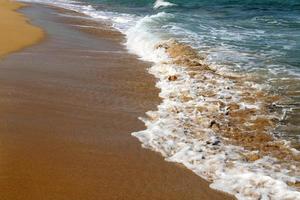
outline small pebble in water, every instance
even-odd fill
[[[220,141],[216,140],[218,141],[216,141],[213,143],[211,144],[214,145],[219,145],[220,143]]]

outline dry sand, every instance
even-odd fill
[[[0,58],[5,55],[12,52],[19,50],[25,47],[33,44],[39,41],[43,38],[43,31],[39,28],[30,25],[25,17],[16,11],[17,10],[24,6],[24,4],[19,3],[9,0],[0,0],[0,54]]]
[[[67,20],[55,14],[54,10],[37,5],[33,5],[23,11],[32,21],[36,25],[41,26],[47,34],[47,41],[6,57],[0,64],[0,192],[1,200],[135,200],[161,200],[225,200],[233,198],[223,193],[210,189],[208,183],[182,166],[167,162],[158,154],[141,148],[140,143],[129,133],[145,128],[137,118],[147,111],[155,108],[159,101],[154,79],[145,71],[150,64],[138,61],[135,56],[128,54],[117,41],[122,40],[121,35],[114,32],[110,33],[104,30],[98,31],[87,29],[83,31],[74,27],[75,24],[89,23],[82,21]]]

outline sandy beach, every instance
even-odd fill
[[[130,133],[144,129],[143,123],[137,119],[147,111],[154,109],[160,101],[154,78],[146,72],[151,63],[139,61],[136,56],[129,54],[119,42],[123,40],[121,33],[105,28],[83,28],[95,25],[91,21],[78,17],[69,18],[58,14],[76,15],[77,14],[33,4],[20,10],[35,27],[28,24],[24,16],[15,12],[21,5],[5,0],[0,1],[0,19],[11,19],[7,21],[0,20],[0,57],[42,40],[44,30],[47,36],[41,43],[5,57],[0,63],[0,188],[1,200],[121,200],[147,199],[182,200],[220,200],[233,199],[233,197],[209,188],[209,183],[182,166],[167,162],[157,153],[142,148],[136,138],[132,137]]]
[[[0,58],[7,54],[21,49],[32,44],[36,43],[42,39],[44,35],[43,31],[39,28],[30,25],[28,21],[24,16],[17,12],[17,10],[25,6],[24,4],[18,3],[14,1],[6,0],[0,0],[0,30],[1,28],[0,37]]]

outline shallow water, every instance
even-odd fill
[[[157,86],[161,91],[160,96],[163,100],[156,110],[147,112],[148,117],[141,119],[148,129],[133,134],[142,142],[143,146],[159,152],[169,161],[181,163],[200,176],[213,182],[211,187],[231,193],[240,199],[300,199],[299,186],[300,181],[299,162],[299,153],[295,148],[299,149],[300,73],[300,2],[291,0],[283,1],[268,0],[264,1],[227,1],[223,0],[205,1],[132,1],[87,0],[83,1],[55,0],[28,0],[32,2],[41,2],[66,8],[80,12],[94,19],[108,22],[126,36],[125,44],[129,51],[154,64],[149,70],[158,80]]]

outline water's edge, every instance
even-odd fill
[[[291,146],[288,141],[275,137],[274,133],[278,124],[282,121],[285,115],[285,111],[279,107],[286,99],[268,92],[268,85],[256,83],[253,77],[220,69],[208,63],[206,58],[187,45],[175,40],[165,40],[152,34],[149,24],[170,17],[168,13],[163,12],[150,16],[139,18],[133,26],[123,28],[123,21],[129,17],[95,10],[92,6],[70,2],[62,4],[58,1],[57,6],[69,9],[84,14],[97,20],[108,20],[112,22],[122,21],[112,25],[126,36],[127,40],[125,44],[129,51],[139,56],[144,60],[155,63],[148,71],[158,79],[156,86],[161,90],[160,96],[163,101],[156,110],[147,112],[147,118],[141,118],[148,129],[131,134],[139,139],[144,147],[161,153],[167,161],[180,163],[203,178],[212,182],[211,187],[234,195],[239,199],[300,199],[299,185],[300,181],[299,152]],[[162,1],[154,6],[173,6]],[[53,5],[53,1],[48,3]]]

